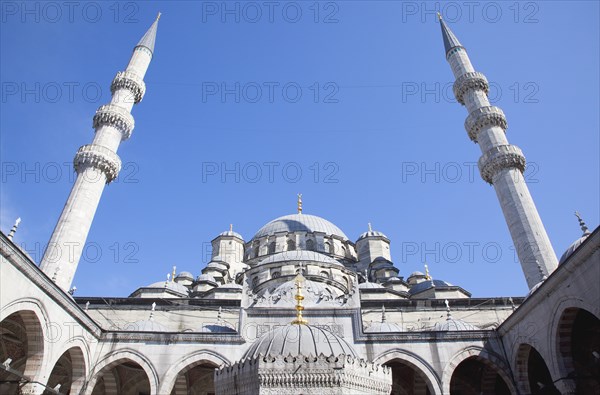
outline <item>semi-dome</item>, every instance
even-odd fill
[[[338,261],[328,256],[314,251],[298,250],[294,250],[290,251],[286,251],[278,253],[268,256],[264,259],[260,261],[260,264],[274,263],[276,262],[299,261],[304,261],[324,263],[332,264],[341,265]]]
[[[344,355],[358,357],[352,346],[342,338],[327,330],[309,325],[288,324],[288,325],[277,328],[267,333],[253,343],[242,359],[253,359],[259,356],[278,355],[288,356],[289,355],[296,357],[301,356],[318,356],[322,354],[326,357]]]
[[[336,225],[320,217],[306,214],[294,214],[283,216],[273,220],[265,225],[254,235],[253,240],[265,236],[273,235],[279,232],[321,232],[327,235],[336,235],[348,241],[348,237]]]

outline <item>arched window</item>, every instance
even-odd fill
[[[260,243],[257,241],[256,241],[253,246],[253,249],[254,257],[258,257],[259,255],[260,247]]]
[[[329,279],[330,277],[328,272],[326,271],[321,271],[320,274],[323,278],[325,278]]]
[[[274,241],[270,243],[268,247],[268,253],[271,254],[275,253],[276,247],[276,242]]]
[[[289,239],[287,242],[287,250],[290,251],[296,250],[296,244],[293,240]]]
[[[347,252],[345,246],[342,245],[341,248],[341,255],[345,257],[347,256]]]
[[[331,245],[327,240],[324,244],[324,251],[328,253],[331,253]]]
[[[257,287],[259,283],[259,281],[258,277],[254,277],[252,281],[252,284],[253,288]]]
[[[306,249],[309,251],[314,251],[315,249],[314,241],[312,239],[308,239],[306,242]]]
[[[274,279],[279,278],[281,274],[280,273],[279,271],[274,271],[274,273],[273,271],[271,275],[272,279]]]

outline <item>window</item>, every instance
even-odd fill
[[[287,250],[289,251],[296,250],[296,243],[292,240],[291,239],[287,241]]]
[[[268,247],[268,253],[271,254],[275,253],[276,247],[276,242],[274,241],[270,243]]]
[[[328,272],[326,271],[321,271],[320,274],[322,277],[329,279],[330,277]]]
[[[306,249],[310,251],[314,251],[315,249],[314,241],[312,239],[308,239],[306,242]]]
[[[280,273],[279,271],[274,271],[273,273],[272,271],[271,277],[274,279],[279,278],[281,274]]]

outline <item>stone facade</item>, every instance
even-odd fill
[[[490,106],[486,96],[487,80],[474,70],[462,45],[442,22],[447,58],[457,79],[455,94],[471,113],[464,124],[472,140],[478,142],[483,153],[480,167],[483,178],[495,186],[531,290],[527,297],[472,298],[468,290],[416,271],[405,279],[394,264],[389,238],[371,229],[353,242],[336,226],[322,218],[300,212],[267,222],[248,242],[231,229],[214,238],[212,259],[198,277],[184,271],[133,291],[129,298],[75,298],[67,292],[79,259],[51,261],[46,255],[39,267],[11,239],[0,232],[0,394],[121,394],[125,395],[240,394],[462,394],[600,393],[600,286],[600,229],[587,232],[568,249],[558,266],[522,176],[523,154],[505,140],[506,118],[500,109]],[[57,245],[84,242],[104,186],[118,171],[117,147],[130,135],[134,125],[130,110],[145,95],[143,77],[154,51],[155,22],[136,48],[127,70],[118,74],[112,84],[113,100],[94,116],[95,140],[74,159],[78,177],[52,239]],[[309,323],[291,323],[299,310]]]

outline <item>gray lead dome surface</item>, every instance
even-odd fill
[[[265,225],[254,235],[254,239],[260,238],[264,236],[272,235],[279,232],[296,232],[300,231],[307,232],[322,232],[328,235],[336,235],[343,238],[344,240],[348,240],[348,238],[341,229],[332,223],[320,217],[306,214],[294,214],[283,216],[273,220]]]
[[[255,342],[246,353],[243,359],[254,359],[260,355],[265,356],[272,355],[295,356],[311,356],[315,357],[322,354],[326,357],[344,355],[357,357],[355,350],[343,339],[329,331],[321,328],[309,325],[304,325],[288,324],[288,325],[277,328],[267,333],[257,340]]]

